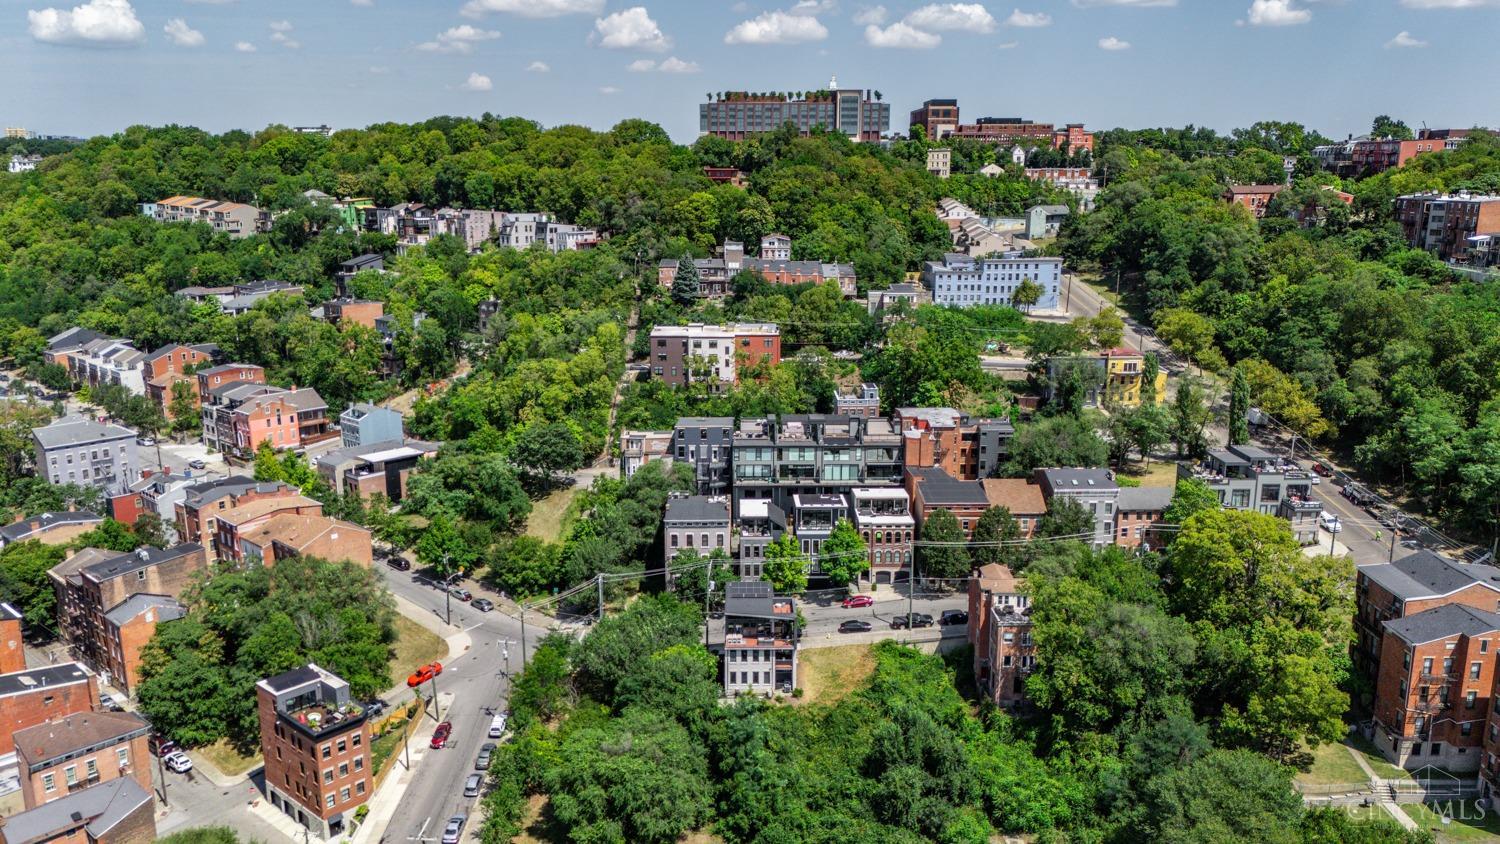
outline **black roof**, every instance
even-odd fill
[[[149,547],[140,548],[135,551],[123,553],[100,562],[85,567],[81,573],[97,580],[106,580],[163,563],[163,562],[203,551],[203,546],[197,543],[187,543],[167,549],[160,549]]]
[[[261,681],[274,692],[280,692],[292,689],[320,679],[321,675],[310,666],[305,665],[274,676]]]
[[[60,687],[86,681],[91,675],[80,663],[72,662],[14,672],[0,675],[0,697],[23,693],[46,687]]]
[[[1407,600],[1448,595],[1475,583],[1482,584],[1500,593],[1500,569],[1492,566],[1461,563],[1424,549],[1386,564],[1358,566],[1358,571],[1396,597]]]
[[[1447,604],[1403,618],[1387,620],[1384,624],[1386,629],[1410,644],[1419,644],[1456,635],[1474,636],[1500,630],[1500,615],[1459,604]]]
[[[909,470],[916,480],[919,494],[925,505],[974,505],[988,508],[988,498],[981,483],[977,481],[965,481],[957,479],[939,467],[916,467]]]

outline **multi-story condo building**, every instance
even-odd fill
[[[1433,152],[1454,150],[1470,138],[1470,130],[1454,129],[1420,129],[1416,138],[1409,140],[1361,137],[1348,139],[1344,142],[1317,146],[1313,151],[1323,168],[1345,177],[1359,177],[1371,175],[1404,165],[1416,156]]]
[[[1013,297],[1023,281],[1030,281],[1042,290],[1036,302],[1026,308],[1055,309],[1059,307],[1062,275],[1062,262],[1061,258],[1025,257],[1017,254],[993,255],[978,258],[957,253],[946,253],[942,262],[927,262],[923,271],[923,282],[931,290],[934,304],[958,307],[978,305],[1017,305]]]
[[[791,526],[802,554],[810,559],[812,572],[819,573],[818,559],[821,554],[822,543],[828,539],[837,523],[847,518],[849,511],[849,501],[843,494],[796,493],[792,495],[792,507],[789,514]]]
[[[288,513],[275,516],[254,529],[240,533],[240,558],[252,564],[271,565],[281,560],[297,557],[313,557],[333,562],[351,562],[368,569],[373,563],[372,535],[369,530],[349,522],[318,515],[302,515]]]
[[[1248,510],[1278,515],[1289,520],[1301,544],[1316,542],[1316,518],[1321,512],[1321,502],[1311,495],[1311,474],[1299,465],[1258,447],[1247,445],[1232,445],[1222,449],[1209,449],[1200,464],[1180,463],[1177,472],[1179,478],[1197,478],[1216,492],[1223,506],[1231,509]]]
[[[331,324],[338,325],[345,323],[354,324],[373,329],[378,318],[384,315],[384,303],[379,301],[358,299],[350,297],[339,297],[323,303],[323,318]]]
[[[403,416],[399,411],[361,402],[350,405],[339,417],[339,426],[343,447],[349,447],[372,443],[403,440],[405,436]]]
[[[847,394],[841,391],[835,391],[835,413],[839,415],[856,416],[867,418],[877,418],[880,414],[880,392],[877,383],[864,382],[856,390]]]
[[[745,255],[744,245],[736,241],[727,241],[719,247],[717,257],[692,260],[699,274],[699,296],[706,298],[720,298],[731,294],[733,278],[741,271],[755,272],[767,282],[782,285],[837,283],[844,296],[853,297],[857,291],[857,279],[853,265],[811,260],[790,260],[792,241],[784,235],[772,234],[762,237],[759,257]],[[670,287],[674,280],[680,260],[664,259],[658,264],[658,282],[664,287]]]
[[[37,473],[53,484],[74,484],[98,488],[108,494],[124,491],[140,477],[140,466],[136,431],[121,426],[77,417],[60,419],[45,427],[32,429]]]
[[[761,575],[765,557],[765,546],[778,540],[785,534],[788,524],[786,515],[782,509],[766,500],[747,500],[740,503],[738,525],[737,574],[742,579],[758,579]]]
[[[56,365],[72,371],[69,361],[71,356],[82,353],[83,349],[90,343],[97,340],[106,339],[103,335],[90,329],[75,327],[63,331],[49,338],[43,353],[43,361],[49,365]]]
[[[1372,684],[1376,681],[1383,656],[1381,648],[1385,633],[1384,623],[1450,604],[1459,604],[1477,609],[1492,610],[1500,606],[1500,567],[1460,563],[1427,550],[1421,550],[1389,563],[1357,565],[1354,662],[1356,670],[1363,672]]]
[[[1396,199],[1396,213],[1407,241],[1412,247],[1432,252],[1444,260],[1467,260],[1471,250],[1476,245],[1471,239],[1478,236],[1500,234],[1500,195],[1478,195],[1462,191],[1456,194],[1444,195],[1434,193],[1405,195]]]
[[[345,832],[356,809],[368,800],[371,792],[370,729],[364,707],[354,700],[348,682],[314,664],[310,664],[260,681],[255,685],[266,791],[272,805],[318,836],[329,840]]]
[[[76,714],[97,711],[100,707],[98,678],[85,666],[74,661],[0,674],[0,760],[16,751],[14,736],[18,731]],[[15,819],[7,818],[7,827]]]
[[[134,713],[104,711],[72,714],[51,722],[15,731],[16,760],[22,776],[21,788],[26,809],[32,809],[101,783],[125,777],[132,778],[146,792],[152,788],[151,768],[146,739],[153,732],[149,723]]]
[[[905,488],[909,495],[918,535],[928,519],[938,510],[946,510],[954,516],[966,540],[971,538],[973,530],[989,504],[988,497],[982,483],[976,480],[960,480],[938,467],[908,467],[905,479]]]
[[[715,392],[738,383],[741,367],[751,367],[764,363],[779,364],[781,341],[779,329],[775,324],[739,323],[713,326],[694,323],[683,326],[656,326],[650,333],[650,370],[652,375],[673,386],[681,386],[691,383],[706,383],[710,391]]]
[[[911,112],[908,123],[910,127],[921,126],[930,140],[938,140],[952,133],[960,122],[960,109],[957,99],[928,99],[921,106]]]
[[[350,283],[358,273],[367,271],[379,273],[384,273],[384,257],[377,253],[366,253],[342,262],[338,271],[334,276],[336,292],[341,297],[351,296]],[[350,228],[358,227],[351,224]]]
[[[406,440],[387,444],[383,447],[360,447],[343,450],[338,460],[347,456],[348,462],[334,487],[366,499],[377,494],[382,495],[393,504],[404,500],[411,474],[422,460],[436,456],[438,447],[434,444],[413,440]]]
[[[732,457],[732,433],[734,426],[734,417],[681,417],[675,425],[671,436],[670,455],[675,462],[684,463],[693,468],[698,493],[708,495],[722,495],[730,489],[730,469]]]
[[[244,540],[272,520],[283,515],[322,516],[322,503],[303,495],[262,497],[242,503],[232,508],[216,512],[212,548],[214,558],[221,561],[244,562],[247,558],[247,548]]]
[[[901,436],[886,419],[814,414],[743,418],[732,436],[733,493],[735,512],[739,512],[742,502],[755,499],[770,500],[784,511],[791,511],[795,494],[844,494],[856,487],[892,487],[900,484],[902,475]]]
[[[981,479],[993,476],[1008,457],[1015,427],[1006,419],[975,419],[952,408],[897,408],[892,419],[903,435],[903,461],[907,467],[939,467],[954,477],[969,480]]]
[[[664,541],[664,559],[669,564],[683,551],[693,551],[705,557],[718,550],[728,557],[731,551],[731,533],[730,502],[727,496],[705,496],[674,493],[667,499],[663,519]]]
[[[1074,500],[1093,516],[1095,524],[1091,543],[1097,548],[1114,543],[1117,504],[1120,492],[1111,472],[1101,469],[1065,468],[1035,469],[1034,477],[1049,502],[1049,508],[1055,506],[1055,498],[1068,498]]]
[[[1024,704],[1024,681],[1035,665],[1030,603],[1023,586],[1006,566],[992,563],[979,568],[969,579],[967,638],[973,649],[973,668],[977,686],[989,699],[1002,708],[1014,709]]]
[[[160,624],[180,619],[188,613],[186,609],[177,599],[167,596],[138,592],[104,613],[104,646],[100,670],[115,686],[129,695],[133,695],[140,682],[141,655],[146,644],[151,640]]]
[[[250,459],[263,442],[269,442],[276,450],[295,449],[338,435],[327,417],[327,405],[314,388],[292,390],[251,382],[227,384],[210,390],[202,409],[204,443],[238,459]]]
[[[198,543],[208,546],[212,544],[217,531],[216,519],[219,514],[253,501],[265,498],[288,498],[301,496],[298,489],[282,482],[257,482],[246,476],[232,476],[227,478],[200,482],[186,488],[183,498],[175,507],[176,530],[181,541]]]
[[[146,393],[143,365],[146,355],[138,350],[129,340],[101,338],[87,343],[75,354],[69,355],[67,366],[70,377],[75,384],[86,385],[92,388],[108,385],[121,386],[133,395],[142,396]]]
[[[800,635],[795,601],[791,597],[775,595],[771,583],[758,581],[731,582],[725,585],[723,660],[723,684],[726,696],[743,692],[754,694],[790,693],[797,685],[797,654]]]
[[[952,150],[948,148],[933,148],[928,150],[926,164],[928,172],[942,179],[947,179],[951,175],[952,155]]]
[[[210,440],[218,440],[212,421],[213,418],[205,406],[213,403],[215,397],[222,395],[222,391],[232,385],[241,384],[266,384],[265,370],[258,365],[239,363],[229,363],[201,369],[195,373],[197,388],[198,405],[203,419],[203,437],[205,444],[218,448],[217,444]]]
[[[1449,771],[1478,771],[1485,724],[1495,680],[1495,646],[1500,645],[1500,614],[1459,604],[1448,604],[1385,622],[1373,706],[1374,742],[1386,758],[1399,767],[1418,768],[1430,765]]]
[[[1174,492],[1173,487],[1147,487],[1121,488],[1117,504],[1114,544],[1121,547],[1134,548],[1144,545],[1153,550],[1163,545],[1157,527],[1164,522],[1165,511],[1170,505]]]
[[[254,206],[233,202],[186,196],[174,196],[152,203],[144,203],[140,207],[143,214],[159,222],[186,222],[207,224],[217,231],[238,239],[269,230],[270,220],[269,214]]]
[[[157,840],[154,795],[130,777],[119,777],[110,781],[76,791],[55,801],[9,816],[0,831],[0,844],[143,844]]]
[[[1069,366],[1087,366],[1098,370],[1097,380],[1090,383],[1084,397],[1085,407],[1138,407],[1142,402],[1142,395],[1145,382],[1145,355],[1128,348],[1121,347],[1104,351],[1092,356],[1077,356],[1047,359],[1048,384],[1046,389],[1047,399],[1051,399],[1057,383],[1063,378]],[[1159,404],[1167,399],[1167,374],[1159,369],[1153,382],[1155,403]]]
[[[664,459],[668,461],[672,459],[673,431],[644,431],[622,430],[620,437],[620,456],[621,476],[627,479],[631,477],[643,466],[651,462]]]
[[[232,286],[211,288],[196,286],[182,288],[173,294],[198,303],[209,303],[215,305],[221,313],[234,316],[249,312],[257,304],[275,295],[302,296],[304,292],[303,287],[278,280],[266,279],[236,284]]]
[[[878,142],[890,128],[890,105],[871,98],[870,92],[859,89],[840,89],[833,79],[826,90],[808,92],[796,97],[787,93],[728,92],[699,106],[699,133],[734,140],[743,140],[756,135],[773,131],[790,122],[804,136],[817,129],[841,133],[857,141]]]
[[[911,572],[914,534],[917,525],[911,513],[910,496],[904,488],[854,488],[850,492],[854,525],[867,545],[870,569],[862,579],[866,582],[881,585],[891,584],[907,578]]]

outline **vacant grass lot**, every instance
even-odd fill
[[[1444,802],[1430,804],[1404,804],[1399,807],[1418,824],[1420,828],[1432,832],[1439,844],[1456,844],[1460,842],[1500,842],[1500,816],[1492,809],[1481,811],[1473,800]],[[1450,820],[1447,824],[1443,822],[1445,816]]]
[[[1308,771],[1298,773],[1296,777],[1298,781],[1308,785],[1329,785],[1363,783],[1368,781],[1368,776],[1358,764],[1351,754],[1351,748],[1343,743],[1322,745],[1313,751],[1314,762]]]
[[[558,489],[539,501],[534,502],[532,511],[528,517],[525,534],[551,542],[558,541],[578,516],[571,506],[582,487],[580,485]]]
[[[875,662],[870,644],[863,644],[826,648],[800,650],[798,657],[799,685],[805,695],[800,699],[804,703],[835,703],[854,689],[859,688],[874,671]]]
[[[436,660],[441,661],[447,657],[448,649],[446,642],[440,637],[419,624],[398,614],[395,621],[396,637],[394,658],[390,668],[390,685],[394,687],[402,684],[415,667]]]

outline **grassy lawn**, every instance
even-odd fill
[[[400,728],[388,732],[373,741],[370,747],[372,774],[379,773],[387,762],[400,752],[404,730]]]
[[[1298,773],[1296,777],[1298,781],[1308,785],[1330,785],[1360,783],[1368,781],[1368,777],[1352,756],[1349,747],[1342,743],[1322,745],[1312,752],[1314,759],[1312,766],[1308,771]]]
[[[1492,842],[1500,840],[1500,816],[1492,810],[1484,810],[1483,815],[1473,801],[1436,802],[1437,811],[1425,804],[1404,804],[1400,806],[1422,829],[1433,832],[1438,843],[1487,841]],[[1444,814],[1451,819],[1448,824],[1443,823]]]
[[[873,673],[875,662],[872,652],[872,645],[864,644],[826,648],[804,649],[799,654],[799,684],[804,692],[802,703],[834,703],[861,685]]]
[[[1364,756],[1366,762],[1375,772],[1380,777],[1386,779],[1410,779],[1410,772],[1388,763],[1373,744],[1357,733],[1351,733],[1347,741],[1348,745]]]
[[[261,762],[261,756],[257,753],[247,756],[242,755],[225,740],[221,740],[197,749],[194,753],[199,754],[224,774],[230,776],[243,775]]]
[[[395,621],[396,638],[394,659],[390,667],[390,685],[400,685],[415,667],[432,661],[446,658],[448,651],[447,644],[442,638],[413,621],[398,614]]]
[[[557,541],[578,517],[572,506],[581,486],[565,487],[554,491],[545,498],[534,503],[526,528],[525,534],[549,541]]]
[[[1127,477],[1139,481],[1142,487],[1175,487],[1177,479],[1177,471],[1176,464],[1168,459],[1153,459],[1149,466],[1138,460],[1127,463],[1123,473]]]

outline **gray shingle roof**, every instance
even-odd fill
[[[203,551],[203,546],[197,543],[186,543],[167,549],[145,547],[118,555],[85,567],[81,573],[97,580],[111,579],[135,571],[155,566],[167,561]]]
[[[66,447],[135,438],[136,434],[133,430],[117,425],[80,418],[60,419],[45,427],[32,429],[32,433],[44,449]]]
[[[1116,510],[1125,512],[1140,511],[1156,512],[1165,510],[1171,501],[1175,490],[1171,487],[1138,487],[1136,488],[1122,488],[1117,501]]]
[[[105,613],[106,619],[118,627],[149,609],[155,609],[157,622],[173,621],[184,617],[186,610],[178,601],[168,596],[145,593],[139,593],[122,601]]]
[[[81,663],[71,662],[14,672],[0,675],[0,697],[28,692],[45,686],[59,687],[87,681],[92,675]]]
[[[728,523],[730,515],[729,502],[725,497],[693,496],[668,498],[664,518],[664,522],[721,522]]]
[[[23,540],[36,532],[67,524],[81,524],[102,522],[102,517],[92,512],[81,510],[77,511],[49,512],[26,518],[0,528],[0,544]]]
[[[970,505],[987,508],[989,504],[988,497],[980,481],[963,481],[954,478],[943,469],[935,467],[921,467],[907,470],[916,478],[918,492],[924,504],[936,506],[949,505]]]
[[[27,844],[51,839],[59,834],[83,825],[87,827],[90,838],[98,838],[144,804],[149,804],[153,797],[130,777],[120,777],[79,791],[60,799],[12,816],[5,823],[3,834],[8,844]]]
[[[1459,604],[1447,604],[1407,617],[1385,621],[1384,628],[1410,644],[1419,644],[1456,635],[1477,636],[1500,629],[1500,615]]]
[[[1387,564],[1358,566],[1358,571],[1396,597],[1406,600],[1447,595],[1477,582],[1500,593],[1500,568],[1460,563],[1424,549]]]
[[[1047,485],[1056,492],[1061,491],[1100,490],[1117,490],[1118,486],[1105,469],[1079,468],[1050,468],[1037,470],[1043,477]]]

